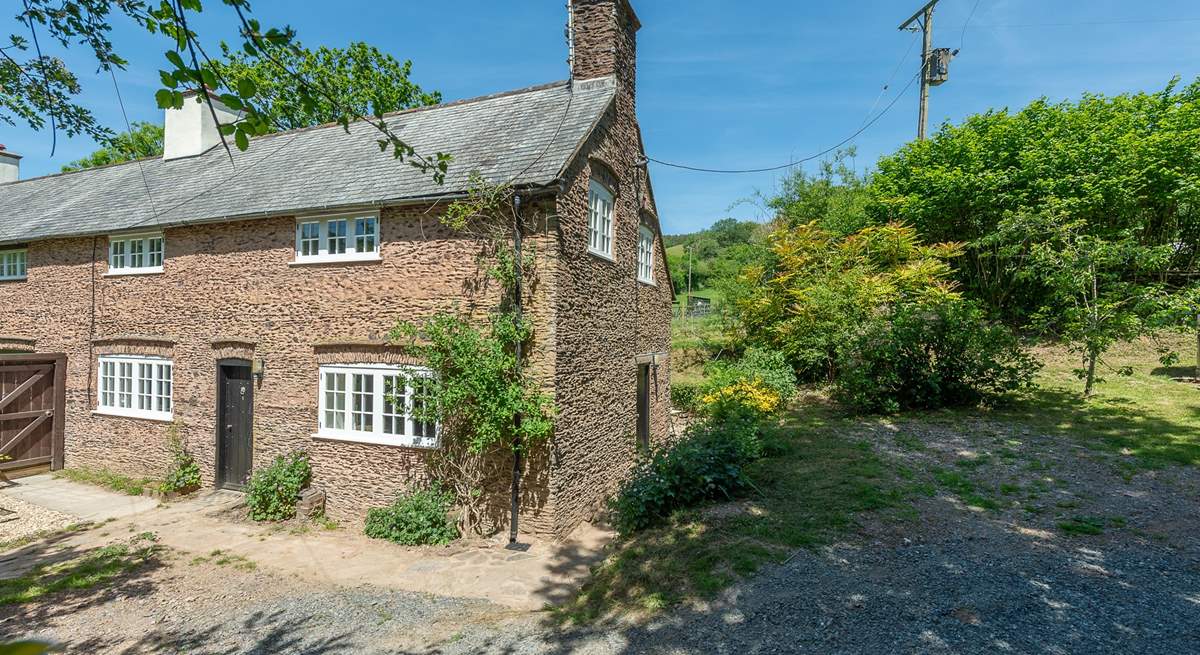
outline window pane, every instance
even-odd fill
[[[377,220],[373,217],[367,217],[355,219],[356,251],[360,253],[369,253],[376,252],[377,237]]]
[[[353,378],[352,409],[352,430],[358,432],[373,432],[374,401],[374,374],[354,374]]]
[[[133,365],[129,362],[120,362],[118,365],[118,383],[117,406],[121,408],[132,408],[133,374]]]
[[[129,242],[129,267],[134,268],[142,268],[146,266],[144,253],[145,241],[142,239],[136,239]]]
[[[138,364],[137,389],[138,389],[137,398],[137,408],[140,410],[153,411],[153,396],[152,392],[153,378],[153,365],[146,363]]]
[[[320,249],[320,222],[310,222],[301,224],[300,229],[300,234],[301,240],[299,250],[301,256],[315,256],[319,255]]]
[[[115,394],[114,390],[115,384],[115,374],[113,362],[107,361],[101,362],[100,399],[100,405],[103,407],[113,407],[115,404]]]
[[[112,269],[125,268],[125,252],[126,242],[122,241],[113,241],[110,245],[110,259],[109,264]]]
[[[435,423],[431,421],[426,421],[418,420],[417,416],[425,409],[426,405],[425,400],[427,396],[427,392],[425,387],[427,383],[424,378],[417,377],[412,380],[412,384],[413,392],[412,397],[413,435],[419,437],[431,438],[435,437]]]
[[[337,430],[345,430],[345,391],[346,387],[345,374],[339,373],[326,373],[325,378],[325,427]]]
[[[169,364],[157,365],[156,387],[156,405],[157,411],[164,412],[168,412],[172,411],[173,366]]]
[[[163,263],[163,239],[156,237],[148,240],[149,246],[148,251],[149,267],[161,267]]]
[[[332,255],[345,254],[347,245],[347,231],[348,221],[344,219],[332,220],[327,223],[327,230],[328,244],[327,248],[328,254]]]
[[[401,435],[405,433],[406,382],[403,377],[395,375],[384,376],[383,421],[383,433],[393,435]]]

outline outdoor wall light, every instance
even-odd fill
[[[261,358],[253,359],[252,366],[252,374],[255,378],[258,385],[261,386],[264,378],[265,377],[266,365],[265,359]]]

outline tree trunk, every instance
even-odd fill
[[[1093,391],[1095,380],[1095,371],[1098,358],[1098,352],[1089,349],[1087,359],[1087,371],[1084,396],[1089,397],[1093,396]]]

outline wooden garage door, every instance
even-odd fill
[[[0,355],[0,472],[49,464],[52,469],[60,469],[63,464],[66,356],[62,354],[19,354],[15,355]]]

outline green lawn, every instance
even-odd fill
[[[1014,462],[1017,455],[1002,447],[997,454],[916,471],[886,459],[859,435],[881,418],[849,416],[830,404],[819,390],[808,390],[772,439],[773,452],[749,471],[758,493],[735,504],[678,513],[666,527],[649,530],[618,543],[614,553],[599,567],[574,601],[562,609],[563,615],[583,621],[616,610],[655,610],[689,599],[706,598],[769,562],[783,561],[798,549],[829,543],[853,525],[863,512],[883,512],[899,521],[914,517],[913,499],[943,491],[959,497],[965,504],[991,512],[1020,494],[1035,495],[1046,491],[1010,483],[984,489],[977,477],[978,469],[995,461]],[[979,418],[1024,430],[1071,439],[1095,452],[1123,455],[1114,459],[1123,475],[1131,476],[1148,467],[1200,464],[1200,387],[1170,380],[1172,376],[1191,375],[1190,370],[1161,368],[1154,343],[1144,341],[1115,348],[1108,358],[1110,367],[1134,366],[1132,377],[1109,375],[1092,399],[1082,399],[1082,384],[1071,372],[1077,365],[1063,347],[1041,347],[1036,352],[1045,365],[1039,376],[1039,388],[1000,408],[924,412],[898,417],[919,428],[921,423],[969,427]],[[720,345],[720,324],[703,324],[697,328],[675,326],[676,353],[702,352],[706,356],[673,364],[673,379],[691,383],[700,378],[700,367]],[[1121,519],[1068,514],[1056,527],[1066,534],[1092,535]],[[894,445],[908,450],[921,449],[920,441],[899,433]],[[1178,337],[1169,344],[1183,352],[1195,347],[1192,337]],[[1036,452],[1027,467],[1037,472]],[[1053,510],[1072,510],[1061,504]]]
[[[1200,386],[1173,381],[1171,377],[1194,376],[1194,367],[1163,367],[1158,363],[1157,343],[1145,340],[1116,346],[1107,357],[1108,370],[1101,374],[1107,381],[1097,386],[1095,395],[1089,399],[1082,398],[1083,385],[1071,371],[1081,365],[1062,347],[1040,347],[1036,353],[1046,366],[1039,376],[1039,389],[1008,407],[999,408],[992,413],[994,417],[1046,433],[1069,437],[1092,449],[1135,456],[1143,466],[1156,467],[1166,464],[1200,465]],[[1195,338],[1184,335],[1161,340],[1163,344],[1175,349],[1194,362]],[[1115,371],[1124,366],[1133,367],[1133,376],[1118,376]]]

